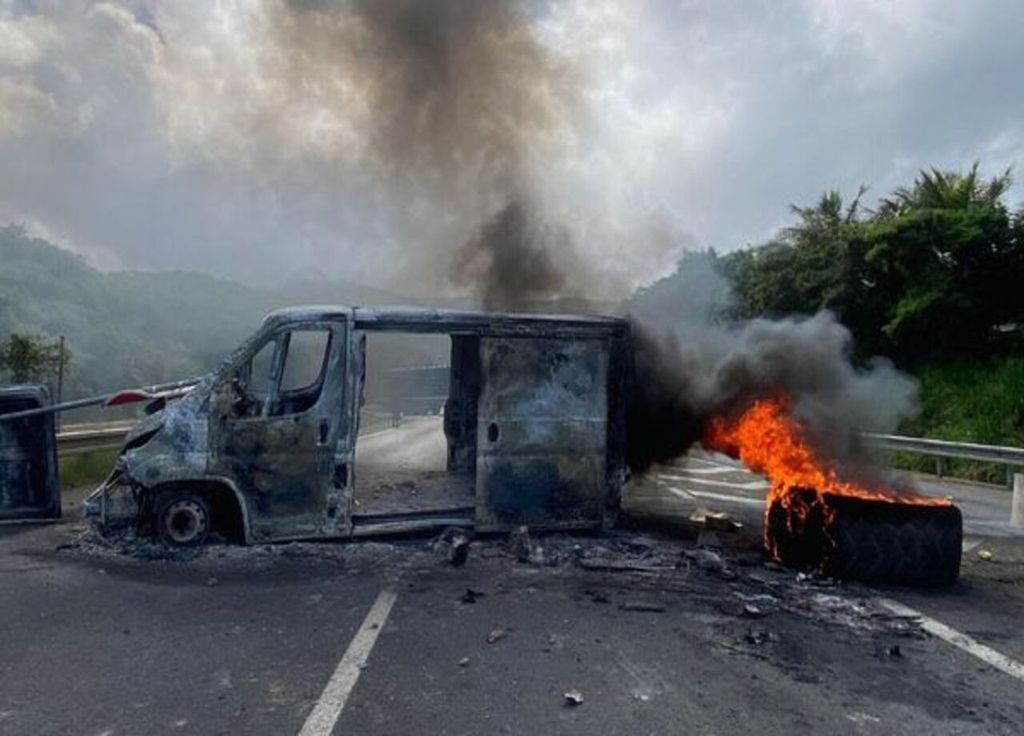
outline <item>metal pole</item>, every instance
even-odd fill
[[[1024,528],[1024,474],[1016,473],[1013,478],[1013,491],[1011,505],[1011,510],[1010,525],[1017,528]]]
[[[63,399],[63,379],[65,356],[65,335],[59,336],[59,344],[57,374],[56,404],[61,404]],[[55,416],[55,428],[59,432],[61,423],[61,414],[58,412]]]
[[[54,412],[103,404],[119,392],[113,392],[104,395],[66,402],[38,408],[23,410],[6,414],[0,414],[0,421],[8,420]],[[194,386],[201,381],[203,377],[198,377],[176,382],[146,387],[139,390],[151,393],[155,393]]]

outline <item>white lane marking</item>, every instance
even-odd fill
[[[333,729],[385,623],[392,607],[397,598],[397,594],[388,590],[382,590],[353,639],[300,731],[298,736],[329,736]]]
[[[669,464],[669,467],[684,467],[691,462],[703,463],[710,466],[717,467],[727,467],[742,470],[743,466],[739,464],[735,464],[731,462],[724,462],[712,459],[690,455],[686,455]]]
[[[996,668],[1024,682],[1024,665],[979,642],[971,637],[896,601],[889,599],[880,598],[877,602],[899,616],[912,617],[920,620],[922,628],[927,632],[957,647]]]
[[[679,466],[675,465],[670,467],[674,470],[683,473],[691,473],[701,475],[710,475],[743,472],[740,468],[722,466],[704,467],[697,467]]]
[[[962,549],[965,553],[970,551],[980,545],[981,541],[980,539],[977,540],[963,541],[962,545]]]
[[[707,499],[758,506],[764,506],[764,499],[755,499],[739,496],[734,496],[710,492],[684,490],[673,486],[665,485],[666,490],[682,498],[689,500],[694,500]]]
[[[655,476],[660,479],[675,481],[684,481],[692,483],[745,490],[766,490],[770,487],[768,483],[762,480],[742,482],[733,482],[691,477],[675,474],[659,473]]]
[[[696,500],[696,496],[689,492],[669,485],[663,484],[666,489],[672,493],[682,498],[689,500]]]

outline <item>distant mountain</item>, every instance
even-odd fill
[[[267,312],[289,305],[319,303],[379,305],[389,303],[410,303],[407,298],[379,289],[358,285],[307,280],[287,283],[279,290],[262,289],[200,273],[179,271],[127,271],[104,273],[88,265],[83,259],[43,239],[30,236],[19,226],[0,227],[0,340],[13,331],[66,337],[74,358],[66,382],[65,399],[114,389],[174,380],[208,371],[255,329]]]

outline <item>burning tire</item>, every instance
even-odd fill
[[[953,504],[937,505],[904,503],[822,493],[812,489],[800,488],[771,503],[766,514],[765,541],[768,551],[778,561],[789,566],[818,569],[825,574],[868,581],[915,585],[949,585],[958,578],[962,549],[962,514]]]

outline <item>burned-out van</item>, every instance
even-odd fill
[[[349,537],[456,525],[497,532],[521,525],[550,529],[601,527],[615,518],[625,477],[625,398],[631,363],[628,326],[621,318],[503,314],[400,308],[301,307],[270,313],[258,331],[183,397],[152,413],[131,431],[111,476],[86,500],[86,514],[104,522],[127,514],[152,527],[170,544],[198,545],[217,527],[247,542]],[[371,426],[364,408],[368,338],[385,332],[447,339],[447,384],[434,396],[416,397],[423,416],[409,423],[396,408]],[[439,448],[440,465],[421,472],[416,462],[400,457],[395,468],[387,468],[389,456],[423,440],[424,447]],[[362,470],[362,455],[378,453]]]

